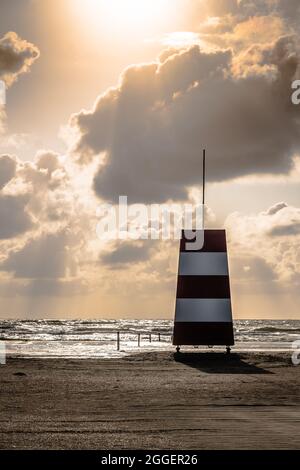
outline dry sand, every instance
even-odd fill
[[[257,353],[233,354],[228,358],[222,353],[205,353],[180,354],[180,360],[175,360],[173,353],[151,353],[134,355],[122,359],[104,360],[30,359],[9,359],[6,366],[0,366],[0,449],[300,449],[300,368],[292,365],[288,354],[261,354]]]

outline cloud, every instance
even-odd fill
[[[280,227],[275,227],[270,231],[270,235],[275,236],[291,236],[300,235],[300,222],[295,222],[295,221],[291,223],[291,224],[279,226]]]
[[[300,10],[300,5],[298,1],[299,0],[289,0],[288,2],[285,0],[278,0],[277,5],[277,9],[278,13],[282,15],[286,18],[294,23],[294,22],[298,25],[299,25],[298,18],[299,20]]]
[[[23,162],[18,159],[7,156],[0,157],[0,190],[2,189],[0,196],[1,220],[0,237],[4,239],[16,237],[33,227],[33,221],[49,225],[52,221],[58,229],[58,224],[66,224],[73,214],[73,210],[76,203],[75,198],[74,183],[70,181],[69,171],[60,156],[53,152],[47,151],[40,151],[33,162]],[[72,196],[72,187],[74,192]]]
[[[1,222],[0,227],[0,240],[9,239],[17,236],[24,233],[30,229],[33,225],[32,220],[26,209],[28,202],[28,197],[25,195],[19,195],[15,196],[7,195],[0,194],[0,218]]]
[[[4,80],[7,86],[9,86],[17,79],[19,75],[28,72],[31,66],[39,56],[39,51],[36,46],[22,39],[14,32],[10,32],[0,39],[0,79]]]
[[[36,160],[37,168],[47,170],[48,173],[51,174],[56,170],[60,169],[61,167],[58,154],[51,151],[39,151],[36,157]]]
[[[15,159],[10,156],[6,155],[2,155],[4,156],[0,156],[0,190],[2,190],[7,183],[15,176],[16,168],[16,163]]]
[[[290,104],[290,87],[299,67],[299,57],[293,36],[284,36],[269,44],[258,45],[237,54],[227,50],[212,52],[203,51],[198,45],[179,51],[161,55],[160,62],[128,67],[121,76],[119,86],[111,89],[99,97],[91,111],[83,111],[73,116],[71,123],[78,129],[79,137],[75,150],[80,162],[84,165],[95,158],[100,164],[94,180],[94,189],[99,197],[109,200],[116,200],[119,194],[126,194],[132,202],[160,202],[170,199],[187,199],[188,188],[199,184],[201,179],[201,154],[203,146],[208,148],[208,179],[212,181],[223,181],[250,174],[270,174],[289,173],[293,167],[293,158],[300,149],[299,109]]]
[[[267,210],[266,215],[272,215],[276,214],[281,210],[288,207],[288,205],[286,203],[282,202],[280,202],[271,207]]]
[[[2,298],[14,298],[18,297],[41,298],[43,299],[57,297],[70,297],[87,294],[90,290],[88,284],[83,280],[77,279],[73,280],[57,279],[32,279],[28,280],[20,279],[10,279],[7,281],[2,281],[0,285],[0,294]],[[39,316],[42,311],[38,311]]]
[[[104,265],[114,269],[123,268],[129,265],[144,262],[149,260],[151,255],[153,252],[153,243],[147,240],[146,242],[128,242],[120,244],[117,244],[110,248],[110,251],[105,252],[101,253],[100,258],[100,262]]]
[[[92,184],[86,172],[80,170],[67,159],[51,151],[39,151],[32,162],[23,162],[17,158],[3,157],[0,162],[3,189],[0,193],[0,262],[1,282],[9,296],[13,290],[23,296],[41,297],[46,295],[53,296],[70,296],[87,293],[92,286],[93,264],[97,264],[92,244],[96,238],[96,199],[89,189]]]
[[[4,83],[6,88],[11,86],[16,81],[20,75],[28,72],[35,61],[36,61],[40,54],[39,49],[34,45],[21,38],[14,32],[9,32],[0,39],[0,81]],[[9,136],[6,135],[5,120],[6,120],[5,103],[0,103],[0,131],[1,147],[7,143],[12,143],[12,141],[9,142]]]
[[[14,290],[16,295],[31,297],[53,296],[73,296],[85,293],[89,290],[87,276],[83,278],[79,272],[80,256],[84,259],[86,251],[86,233],[89,229],[89,213],[85,213],[82,209],[84,202],[78,201],[78,189],[74,181],[70,182],[70,170],[61,156],[49,151],[40,151],[32,162],[25,162],[9,157],[3,157],[0,161],[3,189],[0,195],[0,234],[1,256],[0,270],[3,295],[9,297]]]
[[[244,215],[235,212],[228,217],[225,224],[228,231],[232,256],[232,273],[236,284],[240,285],[246,283],[248,292],[256,293],[256,289],[261,290],[267,288],[265,284],[269,284],[268,289],[273,289],[274,293],[298,292],[300,285],[300,258],[299,254],[300,232],[300,208],[290,206],[284,203],[278,203],[267,210],[258,214]]]
[[[89,291],[89,287],[86,282],[82,279],[34,279],[23,285],[19,289],[20,294],[32,297],[62,297],[70,297],[87,294]]]
[[[240,280],[242,279],[248,282],[254,282],[258,283],[265,282],[276,279],[276,275],[271,267],[262,257],[256,256],[235,257],[233,256],[231,260],[232,266],[231,273],[231,277],[234,279]]]
[[[249,175],[289,173],[293,168],[293,159],[300,149],[299,109],[290,105],[290,84],[299,71],[299,27],[295,19],[299,5],[295,2],[237,0],[213,0],[205,2],[206,15],[197,30],[181,35],[170,33],[167,38],[177,46],[186,41],[184,48],[166,49],[155,62],[133,65],[124,70],[117,85],[109,89],[96,99],[94,109],[79,112],[72,117],[71,124],[79,137],[73,150],[80,167],[69,159],[47,150],[40,151],[32,162],[22,162],[5,155],[0,160],[0,218],[4,223],[0,225],[1,251],[1,279],[22,295],[37,297],[83,294],[97,285],[98,295],[107,294],[111,303],[118,282],[118,294],[123,299],[136,297],[137,290],[142,299],[158,299],[157,292],[173,299],[176,280],[178,243],[157,243],[154,250],[152,242],[115,243],[99,255],[101,247],[96,238],[96,202],[91,188],[100,199],[115,200],[122,194],[129,195],[129,202],[161,202],[171,199],[188,199],[191,187],[201,184],[201,155],[203,146],[208,148],[208,180],[216,182]],[[300,286],[299,233],[300,220],[299,209],[280,202],[262,213],[250,215],[232,214],[226,221],[229,236],[233,280],[253,293],[262,288],[295,293]],[[32,65],[39,53],[36,47],[11,33],[1,40],[0,55],[0,72],[9,86]]]

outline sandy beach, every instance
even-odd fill
[[[119,359],[102,360],[26,359],[10,358],[6,365],[0,367],[1,392],[0,407],[0,449],[300,449],[300,367],[292,366],[289,353],[233,353],[229,358],[222,353],[203,353],[198,351],[177,356],[172,353],[163,352],[138,354]]]

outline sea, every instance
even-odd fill
[[[108,358],[121,357],[125,355],[154,351],[175,351],[171,341],[173,321],[169,320],[0,320],[0,338],[1,350],[5,349],[6,355],[10,357],[63,358]],[[234,322],[235,344],[233,350],[240,351],[292,351],[294,347],[300,348],[300,320],[238,320]]]

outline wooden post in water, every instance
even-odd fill
[[[203,149],[203,158],[202,162],[203,166],[202,174],[203,180],[203,185],[202,190],[203,192],[202,197],[202,201],[203,207],[205,204],[205,191],[206,173],[206,151],[207,150]]]
[[[151,344],[152,340],[152,337],[150,332],[149,337],[149,341]]]
[[[158,333],[158,340],[160,343],[161,339],[161,335],[162,334]]]
[[[120,351],[120,333],[118,330],[117,335],[117,350]]]
[[[138,347],[140,347],[140,333],[138,333]]]

